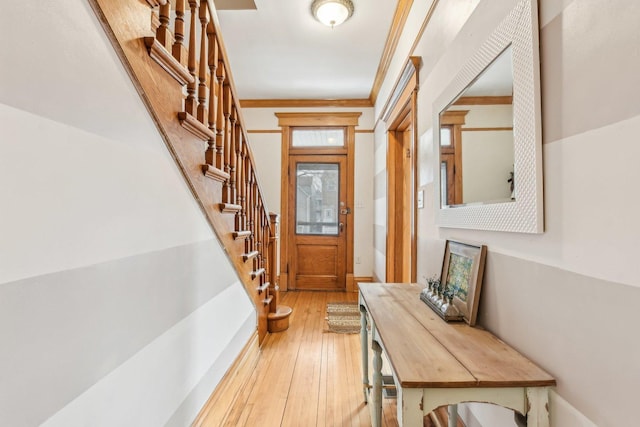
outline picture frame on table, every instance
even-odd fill
[[[441,283],[447,289],[455,292],[453,299],[453,304],[463,316],[465,322],[472,326],[476,323],[479,302],[483,279],[487,249],[485,245],[478,245],[451,240],[447,240],[446,244],[441,277]]]

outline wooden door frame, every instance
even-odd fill
[[[451,129],[451,148],[447,150],[453,155],[453,182],[447,182],[449,188],[447,194],[452,195],[451,200],[447,200],[447,204],[456,205],[463,203],[463,179],[462,156],[462,127],[465,123],[466,116],[469,110],[450,110],[440,114],[440,122],[441,126],[449,126]],[[444,153],[445,149],[440,147],[441,157]],[[442,199],[437,202],[442,204]]]
[[[346,205],[352,212],[346,216],[346,291],[355,291],[355,287],[353,271],[354,245],[354,180],[355,128],[358,124],[361,112],[335,113],[317,113],[275,113],[282,131],[281,158],[281,180],[288,182],[289,170],[289,155],[310,153],[309,149],[302,152],[291,148],[291,129],[297,127],[344,127],[346,131],[346,149],[347,163],[347,196]],[[287,263],[289,258],[290,230],[291,219],[286,214],[289,208],[288,191],[288,184],[281,184],[281,211],[280,267],[280,289],[284,291],[288,290],[289,286],[288,268]],[[334,151],[319,149],[313,154],[334,154]]]
[[[405,274],[397,270],[397,265],[404,265],[409,262],[408,276],[411,282],[416,282],[417,276],[417,254],[416,231],[417,205],[416,201],[417,183],[417,96],[419,85],[418,77],[421,61],[421,57],[410,57],[406,63],[402,73],[395,86],[380,118],[387,124],[387,227],[385,281],[390,282],[400,282]],[[398,195],[396,189],[405,183],[399,181],[397,176],[407,176],[410,181],[409,208],[408,215],[405,211],[400,218],[395,214],[399,203],[404,204],[403,195]],[[401,157],[405,154],[402,143],[405,135],[398,137],[398,133],[402,133],[407,129],[411,129],[409,153],[410,159],[408,172]],[[397,230],[403,219],[409,221],[409,236],[399,236]],[[410,259],[406,260],[401,246],[405,244],[408,238]]]

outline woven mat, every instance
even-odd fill
[[[360,313],[358,303],[354,302],[338,302],[336,303],[327,303],[327,319],[329,332],[352,334],[360,333]]]

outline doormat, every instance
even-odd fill
[[[327,314],[328,328],[329,332],[349,334],[355,334],[360,332],[360,313],[358,303],[354,302],[337,302],[335,303],[327,303]]]

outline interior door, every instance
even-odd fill
[[[346,216],[349,212],[346,205],[346,171],[347,164],[345,155],[297,155],[290,156],[289,173],[289,218],[292,218],[289,235],[291,239],[288,264],[289,272],[289,288],[301,290],[344,290],[346,282]]]

